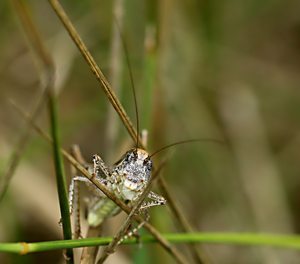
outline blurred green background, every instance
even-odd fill
[[[131,119],[135,122],[134,102],[122,46],[118,44],[119,33],[116,29],[114,15],[118,20],[127,44],[136,88],[139,113],[140,129],[147,129],[149,133],[148,146],[150,153],[166,144],[186,139],[197,138],[222,139],[224,144],[203,142],[180,145],[168,151],[169,160],[163,175],[183,212],[197,231],[216,231],[294,233],[300,232],[300,178],[300,92],[299,88],[300,52],[300,2],[271,0],[225,1],[208,0],[170,1],[77,0],[61,2],[101,68],[111,82]],[[47,1],[31,1],[27,3],[31,14],[56,64],[61,136],[64,148],[68,149],[74,143],[78,144],[88,161],[95,152],[104,157],[108,164],[113,164],[132,143],[130,138],[89,69],[57,18]],[[0,241],[41,241],[61,238],[61,227],[57,224],[60,219],[51,146],[33,131],[32,136],[3,201],[0,205]],[[39,76],[34,60],[10,1],[0,1],[1,26],[0,31],[0,171],[2,176],[8,165],[9,158],[27,125],[8,102],[10,98],[27,111],[32,111],[40,95]],[[204,249],[213,263],[298,263],[299,254],[293,251],[248,247],[205,245]],[[109,263],[151,263],[156,259],[157,263],[173,263],[172,259],[156,245],[144,245],[140,255],[134,248],[125,247],[107,262]],[[151,222],[162,232],[181,232],[175,217],[166,206],[151,210]],[[21,257],[0,254],[0,263],[62,263],[61,252],[49,252]],[[39,116],[38,123],[45,129],[49,129],[46,106]],[[113,218],[106,229],[115,231],[124,217]],[[156,164],[165,156],[165,152],[155,157]]]

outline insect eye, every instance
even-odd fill
[[[152,160],[151,162],[150,158],[146,158],[143,163],[143,165],[148,167],[149,170],[151,170],[152,166]]]
[[[125,160],[129,162],[133,160],[135,155],[134,154],[133,152],[128,152],[126,156]]]

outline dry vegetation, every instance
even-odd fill
[[[177,205],[195,231],[214,231],[296,233],[300,231],[299,197],[300,185],[300,138],[300,92],[299,88],[300,50],[300,22],[299,15],[300,1],[194,1],[107,1],[86,0],[82,1],[62,1],[63,5],[90,51],[118,94],[119,98],[134,124],[135,116],[131,89],[127,68],[114,24],[113,11],[121,2],[123,15],[117,13],[128,47],[137,95],[141,128],[149,131],[148,148],[151,152],[168,143],[191,138],[223,139],[224,144],[196,143],[179,146],[169,151],[169,160],[162,176],[175,199]],[[133,142],[98,83],[48,2],[49,1],[26,1],[31,16],[56,67],[55,86],[58,92],[60,135],[62,145],[67,151],[74,142],[79,145],[85,159],[89,161],[95,152],[112,165]],[[48,241],[62,238],[61,228],[58,224],[60,216],[51,146],[31,129],[30,136],[4,198],[0,204],[0,241]],[[1,26],[0,31],[0,123],[0,190],[13,153],[18,151],[20,138],[24,137],[28,125],[9,103],[9,98],[28,112],[33,112],[41,97],[40,71],[41,63],[20,20],[10,1],[0,1]],[[300,253],[295,251],[226,245],[202,245],[210,263],[296,263]],[[107,263],[154,263],[174,263],[173,259],[158,245],[144,245],[140,251],[137,246],[122,247]],[[162,232],[176,232],[183,231],[177,217],[168,206],[151,209],[151,223]],[[0,263],[62,263],[61,250],[25,256],[0,254]],[[37,123],[46,130],[50,128],[46,104],[44,108],[38,112]],[[124,219],[122,215],[111,220],[106,227],[106,235],[113,235]],[[178,246],[190,261],[193,257],[190,247]],[[65,162],[67,174],[69,182],[69,164]],[[165,154],[156,157],[157,165]]]

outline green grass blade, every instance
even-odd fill
[[[277,247],[300,250],[300,235],[284,235],[260,233],[225,233],[176,233],[164,234],[163,237],[171,243],[195,243],[218,244],[227,245],[250,246],[260,246]],[[112,237],[101,237],[99,238],[92,238],[73,240],[65,240],[29,243],[0,243],[0,252],[23,254],[62,249],[67,249],[80,247],[84,247],[106,245],[112,241]],[[147,235],[140,238],[141,243],[154,243],[158,241],[151,236]],[[139,243],[133,238],[124,241],[123,244],[134,244]]]
[[[57,102],[53,90],[49,91],[49,109],[51,128],[51,133],[53,140],[53,154],[55,166],[56,174],[57,188],[59,200],[60,208],[64,239],[69,240],[67,239],[72,239],[72,234],[70,218],[68,199],[67,192],[65,177],[63,161],[62,156],[60,151],[61,147],[59,137]],[[73,264],[73,253],[70,248],[67,252],[68,262]]]

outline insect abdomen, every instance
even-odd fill
[[[96,227],[100,225],[106,218],[112,216],[116,214],[120,211],[120,209],[114,202],[107,198],[106,199],[102,199],[100,200],[91,207],[88,214],[88,222],[89,226]]]

